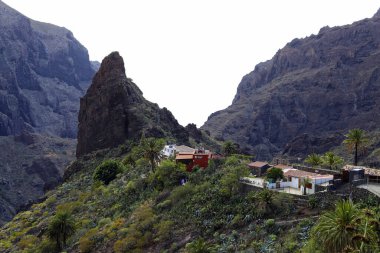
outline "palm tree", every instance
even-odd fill
[[[75,223],[73,219],[72,218],[70,213],[66,211],[61,211],[63,212],[58,212],[53,218],[51,222],[48,227],[48,236],[50,239],[55,241],[56,245],[58,251],[61,251],[66,245],[67,239],[72,235],[75,233]]]
[[[356,166],[358,162],[358,153],[364,149],[366,144],[367,144],[368,140],[365,136],[365,131],[361,129],[351,129],[348,134],[344,135],[346,136],[346,140],[345,138],[344,142],[348,147],[350,151],[354,150],[354,165]]]
[[[223,151],[225,155],[225,156],[229,156],[237,152],[237,145],[231,141],[226,141],[223,145]]]
[[[327,253],[344,252],[377,252],[378,248],[378,222],[373,222],[377,220],[374,214],[365,209],[363,210],[358,209],[350,200],[337,202],[335,210],[323,214],[311,232],[312,237],[316,242],[316,247]]]
[[[313,166],[311,167],[314,167],[322,164],[322,160],[320,155],[313,153],[309,155],[308,155],[306,159],[305,158],[305,162],[311,165]]]
[[[303,186],[303,195],[306,195],[307,192],[306,191],[308,185],[312,182],[310,178],[305,177],[301,182],[301,186]]]
[[[358,211],[352,202],[343,200],[337,203],[335,210],[328,212],[321,216],[317,224],[314,228],[312,232],[313,236],[319,241],[320,245],[324,248],[325,252],[341,252],[346,249],[352,246],[352,237],[356,234],[358,222]]]
[[[152,171],[154,172],[156,165],[161,159],[162,158],[161,151],[163,149],[164,145],[164,141],[163,139],[149,138],[142,138],[141,141],[140,145],[142,154],[144,158],[146,158],[149,162],[151,166]]]
[[[327,152],[321,157],[322,161],[322,165],[323,164],[327,166],[332,170],[335,169],[335,170],[337,169],[339,165],[343,164],[343,159],[340,157],[336,155],[332,152]]]

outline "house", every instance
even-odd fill
[[[345,165],[342,169],[342,174],[343,176],[342,181],[345,182],[349,182],[351,183],[359,181],[373,183],[380,183],[380,170],[378,169],[371,168],[360,166],[349,165]]]
[[[272,167],[268,164],[269,163],[259,161],[255,161],[248,164],[248,166],[250,169],[252,174],[257,176],[259,177],[263,175],[267,172],[268,168]]]
[[[282,184],[282,187],[290,187],[295,189],[299,189],[302,193],[311,194],[315,193],[317,191],[316,188],[317,185],[328,185],[330,181],[332,181],[334,177],[333,175],[329,175],[327,174],[323,175],[315,173],[300,170],[294,169],[289,169],[285,172],[284,173],[284,177],[288,180]],[[303,185],[303,183],[306,179],[308,182],[307,184]],[[306,187],[306,190],[303,188]]]
[[[195,152],[193,153],[178,153],[176,156],[176,162],[179,162],[185,164],[186,166],[187,171],[192,171],[195,166],[199,166],[199,167],[204,169],[208,167],[208,162],[211,157],[212,159],[212,154],[210,151],[200,150],[195,150]]]
[[[190,147],[183,145],[170,144],[171,145],[165,145],[163,150],[161,152],[165,157],[169,157],[174,156],[179,153],[195,153],[196,150]]]
[[[165,145],[163,150],[160,152],[166,157],[174,156],[176,151],[176,145],[174,144],[170,144],[172,145]]]

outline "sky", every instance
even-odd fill
[[[231,104],[242,77],[252,71],[256,64],[271,59],[275,53],[294,38],[303,38],[317,33],[324,26],[336,26],[348,24],[366,18],[372,17],[380,7],[380,0],[268,0],[264,1],[252,0],[90,0],[2,0],[7,4],[32,19],[65,27],[73,32],[74,36],[88,49],[91,60],[100,61],[112,51],[118,51],[124,59],[127,76],[133,79],[143,92],[146,99],[170,110],[181,124],[195,123],[198,127],[202,126],[211,113],[226,108]]]

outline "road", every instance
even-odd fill
[[[368,185],[366,184],[364,184],[357,187],[360,188],[366,189],[371,192],[380,197],[380,184],[369,183]]]

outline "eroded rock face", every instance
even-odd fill
[[[102,61],[100,68],[94,77],[91,85],[86,94],[81,100],[80,105],[78,138],[77,153],[78,157],[99,149],[110,148],[120,145],[128,140],[132,140],[140,138],[143,133],[146,136],[161,137],[170,136],[183,143],[188,141],[188,135],[186,131],[166,108],[160,109],[157,104],[153,104],[145,99],[140,89],[126,76],[123,59],[118,52],[113,52]]]
[[[29,19],[0,1],[0,135],[3,136],[20,134],[24,130],[64,137],[76,138],[77,129],[77,115],[79,108],[79,100],[84,94],[95,72],[90,63],[87,50],[75,39],[70,31],[64,28],[45,23],[34,21]]]
[[[223,110],[212,114],[202,128],[210,131],[213,136],[222,139],[230,139],[236,142],[256,155],[258,159],[271,159],[273,155],[281,154],[287,143],[305,134],[323,139],[338,133],[345,133],[351,128],[375,129],[380,122],[380,87],[380,18],[377,13],[373,18],[356,22],[351,25],[330,28],[326,27],[322,28],[318,34],[302,39],[295,39],[280,50],[276,54],[271,60],[257,65],[253,71],[244,77],[238,87],[236,95],[231,106]],[[301,152],[305,155],[313,148],[310,147]],[[297,155],[302,151],[297,150]]]
[[[77,130],[77,119],[80,97],[84,95],[96,70],[96,62],[90,63],[87,51],[73,36],[71,32],[65,28],[31,20],[0,1],[0,151],[0,225],[9,220],[22,208],[37,201],[44,195],[45,191],[55,186],[62,180],[63,170],[75,156],[75,150]]]

